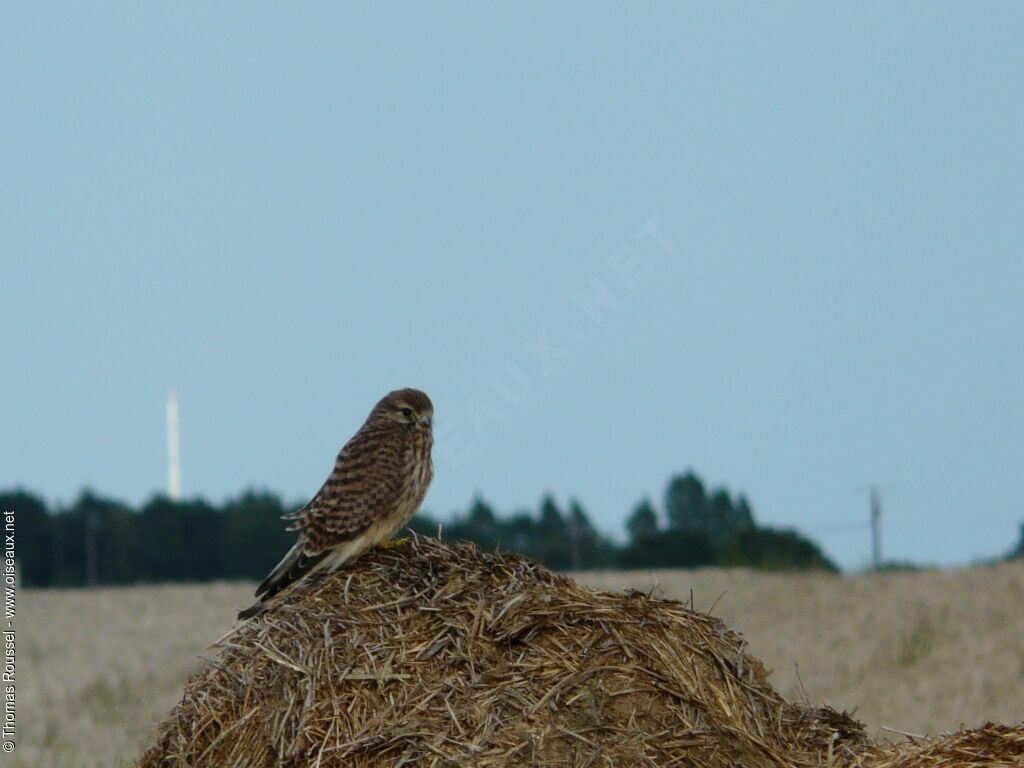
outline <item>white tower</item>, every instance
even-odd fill
[[[178,424],[178,407],[175,395],[173,391],[168,394],[166,410],[167,432],[168,466],[168,492],[171,499],[175,501],[181,499],[181,477]]]

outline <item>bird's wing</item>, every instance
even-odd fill
[[[300,579],[308,573],[325,557],[329,554],[327,549],[311,555],[306,552],[304,546],[305,542],[300,538],[261,584],[256,588],[256,596],[262,598],[261,602],[266,601]],[[240,618],[247,618],[259,611],[253,611],[245,615],[240,614]]]
[[[288,530],[301,530],[304,543],[303,550],[309,557],[341,543],[353,539],[394,508],[401,493],[402,486],[399,453],[388,441],[375,440],[360,431],[341,451],[331,474],[311,501],[302,509]]]

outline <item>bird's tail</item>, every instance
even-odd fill
[[[301,579],[312,571],[329,554],[330,548],[311,555],[304,550],[305,540],[301,537],[259,586],[255,593],[259,599],[249,607],[238,614],[238,619],[245,620],[263,613],[274,598],[284,593],[297,584]]]

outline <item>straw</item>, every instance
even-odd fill
[[[846,714],[789,703],[770,686],[763,664],[745,652],[742,638],[714,617],[636,592],[612,594],[591,590],[517,555],[484,553],[473,545],[418,537],[397,547],[371,550],[345,570],[316,579],[220,642],[216,659],[187,683],[182,700],[158,728],[155,743],[141,758],[140,768],[277,768],[362,768],[372,766],[529,766],[560,768],[704,766],[708,768],[838,766],[887,768],[1020,764],[1024,731],[993,726],[955,736],[884,747],[869,743],[861,725]],[[993,755],[1016,756],[1019,763],[998,762]]]

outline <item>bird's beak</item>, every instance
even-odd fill
[[[419,418],[419,423],[423,426],[427,427],[431,426],[432,422],[432,415],[424,415]]]

